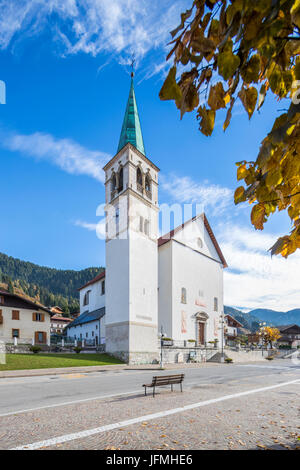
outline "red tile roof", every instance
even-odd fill
[[[93,284],[104,278],[105,278],[105,270],[100,273],[93,279],[88,282],[84,285],[77,290],[79,291],[83,289],[83,288],[88,287],[88,286]]]
[[[200,217],[202,218],[206,229],[217,252],[219,257],[222,262],[224,268],[228,267],[227,263],[216,239],[209,223],[207,219],[205,214],[203,213],[190,219],[169,232],[158,239],[158,247],[159,247],[170,241],[173,238],[175,234],[182,230],[186,225]]]
[[[73,321],[73,319],[68,317],[64,317],[59,315],[54,315],[51,317],[51,321],[60,321],[69,323]]]

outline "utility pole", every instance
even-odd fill
[[[163,328],[161,324],[160,342],[160,369],[164,368],[163,367],[163,336],[164,338]]]

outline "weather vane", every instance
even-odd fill
[[[135,59],[135,54],[133,53],[131,57],[131,75],[132,79],[134,77],[134,73]]]

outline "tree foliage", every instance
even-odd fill
[[[9,291],[17,293],[22,292],[45,305],[50,307],[55,306],[59,306],[66,313],[74,313],[79,311],[79,297],[77,289],[92,279],[105,268],[88,268],[80,271],[68,270],[61,270],[40,266],[11,257],[4,254],[0,253],[0,282],[6,284]]]
[[[172,47],[167,59],[173,56],[174,62],[160,92],[160,99],[165,100],[174,100],[182,116],[186,113],[197,109],[200,130],[205,136],[210,136],[214,129],[216,114],[220,109],[227,109],[226,117],[223,125],[224,132],[229,125],[235,103],[240,100],[250,120],[255,110],[263,106],[267,93],[272,92],[279,100],[286,99],[288,109],[276,119],[272,129],[262,142],[256,161],[241,161],[237,163],[237,179],[244,183],[236,189],[234,199],[236,204],[246,201],[253,205],[251,213],[251,221],[256,229],[262,230],[270,215],[276,211],[286,210],[291,220],[292,228],[290,233],[278,239],[271,249],[271,254],[279,254],[286,257],[300,247],[300,108],[297,88],[300,89],[300,0],[194,0],[190,9],[181,14],[181,23],[171,34],[173,39],[171,43]]]
[[[264,326],[266,327],[261,327],[258,332],[258,334],[262,339],[264,344],[266,345],[270,344],[272,348],[272,346],[273,342],[277,341],[281,336],[279,330],[276,328],[275,328],[268,326]]]

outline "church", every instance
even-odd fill
[[[106,221],[106,269],[95,278],[80,288],[80,316],[67,326],[67,335],[79,341],[92,340],[98,345],[103,344],[107,352],[129,363],[151,363],[159,359],[159,339],[161,333],[175,343],[204,348],[208,343],[221,344],[223,309],[223,271],[227,264],[205,214],[199,214],[159,237],[158,167],[146,156],[135,94],[132,73],[130,90],[118,147],[116,155],[104,166],[105,177]]]

